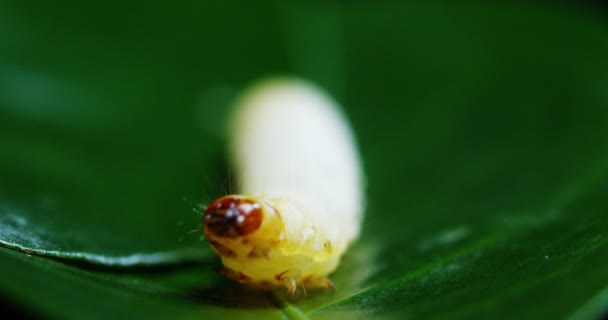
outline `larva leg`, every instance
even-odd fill
[[[231,279],[240,283],[248,283],[252,282],[252,278],[248,276],[241,272],[225,267],[217,269],[217,272],[225,276],[230,279]]]
[[[275,279],[282,282],[287,288],[289,293],[293,296],[295,295],[297,288],[297,280],[302,272],[298,269],[290,269],[282,272],[276,275],[275,274]]]
[[[328,277],[324,278],[326,287],[330,289],[335,290],[335,286],[333,282],[328,278],[326,278]]]
[[[310,277],[305,279],[304,284],[310,287],[326,288],[329,289],[335,290],[335,287],[333,283],[328,277],[326,277],[314,278]]]
[[[292,296],[296,296],[295,295],[297,288],[297,284],[296,279],[295,277],[291,277],[288,279],[288,283],[287,287],[289,292]]]

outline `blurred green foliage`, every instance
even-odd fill
[[[511,4],[409,4],[393,2],[219,2],[183,1],[164,3],[62,1],[45,3],[6,1],[0,4],[0,221],[0,291],[7,302],[26,314],[65,318],[294,318],[298,319],[439,317],[448,318],[593,318],[608,306],[608,211],[608,26],[605,15],[584,7]],[[369,203],[362,236],[333,276],[337,291],[320,291],[292,299],[265,292],[247,291],[212,272],[219,262],[200,238],[200,216],[191,209],[227,191],[227,172],[223,159],[225,109],[243,86],[265,75],[286,73],[308,78],[323,86],[342,103],[358,137],[367,175]]]

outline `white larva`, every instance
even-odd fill
[[[237,102],[230,124],[230,152],[234,173],[240,186],[239,195],[229,195],[216,200],[209,205],[204,215],[205,235],[221,258],[224,265],[224,274],[239,282],[268,287],[285,285],[293,294],[298,284],[309,287],[332,286],[327,276],[337,268],[341,257],[359,234],[364,205],[361,166],[350,127],[332,100],[314,86],[302,80],[279,78],[264,81],[252,87]]]

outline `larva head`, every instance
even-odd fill
[[[230,195],[218,199],[212,202],[205,211],[204,216],[205,233],[214,237],[225,238],[236,238],[248,235],[258,230],[262,223],[263,218],[262,205],[255,200],[241,196],[234,195]]]

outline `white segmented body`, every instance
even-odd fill
[[[287,280],[313,286],[323,285],[327,281],[326,276],[336,268],[341,257],[353,240],[358,237],[364,206],[361,167],[353,136],[345,119],[332,100],[314,86],[306,82],[292,79],[277,79],[264,81],[246,92],[236,105],[230,127],[230,154],[239,187],[238,193],[261,204],[264,220],[257,231],[240,237],[227,239],[206,231],[207,237],[226,252],[232,251],[228,256],[216,249],[222,256],[223,262],[234,278],[242,282],[281,284]],[[264,254],[251,257],[251,248]],[[243,246],[243,239],[247,239],[247,246]]]

